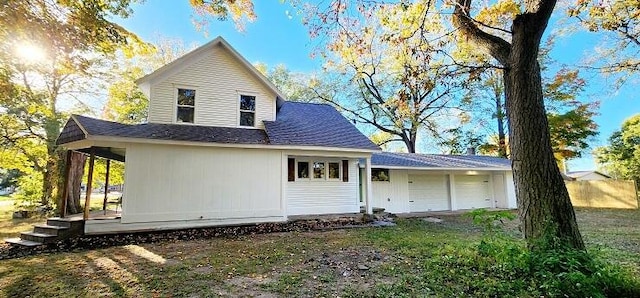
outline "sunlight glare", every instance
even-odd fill
[[[162,264],[166,263],[166,259],[165,259],[161,256],[154,253],[148,250],[143,247],[136,245],[125,245],[124,248],[135,255],[136,255],[143,258],[155,263]]]
[[[47,59],[47,55],[45,51],[40,47],[34,44],[23,42],[25,43],[20,43],[16,45],[15,50],[16,54],[23,62],[28,63],[38,63],[43,62]]]

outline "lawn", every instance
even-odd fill
[[[501,264],[487,263],[487,259],[477,253],[479,242],[483,237],[482,229],[472,224],[470,218],[458,215],[441,216],[443,223],[432,223],[417,219],[399,220],[396,227],[346,229],[329,231],[276,233],[184,241],[167,241],[68,253],[57,253],[0,261],[0,297],[98,297],[128,296],[173,297],[249,296],[272,297],[289,296],[304,297],[423,296],[446,297],[535,296],[539,288],[516,275],[518,268],[503,268]],[[607,210],[579,209],[577,213],[582,232],[590,250],[606,262],[620,265],[640,276],[640,210]],[[511,234],[518,234],[515,224],[508,224]]]

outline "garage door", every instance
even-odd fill
[[[410,212],[438,211],[443,210],[450,210],[446,176],[442,175],[413,175],[409,174],[409,208]]]
[[[489,188],[490,184],[489,175],[480,175],[476,176],[455,176],[455,180],[456,200],[458,209],[490,208],[492,207],[491,200],[491,193]]]

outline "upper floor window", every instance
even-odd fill
[[[256,97],[247,95],[240,95],[240,116],[239,118],[240,126],[248,126],[252,127],[255,126],[255,103]]]
[[[177,97],[176,122],[181,123],[194,123],[195,108],[195,104],[196,90],[192,89],[188,89],[178,88]]]

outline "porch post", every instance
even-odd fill
[[[450,172],[448,176],[449,176],[449,181],[450,199],[451,209],[452,211],[457,210],[458,210],[457,203],[457,198],[455,184],[455,176],[454,174]]]
[[[366,191],[365,196],[366,214],[373,214],[372,197],[373,197],[372,190],[372,181],[371,183],[372,178],[371,163],[371,156],[370,156],[366,158],[365,173],[366,173],[365,178],[366,187],[365,188]]]
[[[90,204],[90,198],[92,190],[92,183],[95,158],[95,148],[91,146],[90,155],[89,171],[88,174],[86,192],[85,200],[84,213],[83,219],[86,220],[89,218]]]
[[[64,181],[63,193],[62,195],[60,205],[60,215],[63,219],[66,215],[67,207],[67,202],[69,191],[69,180],[71,164],[71,159],[72,151],[67,149],[66,156],[65,164]]]
[[[110,159],[107,159],[106,166],[105,185],[104,191],[103,208],[104,213],[106,216],[106,209],[108,193],[109,183],[110,162]]]

